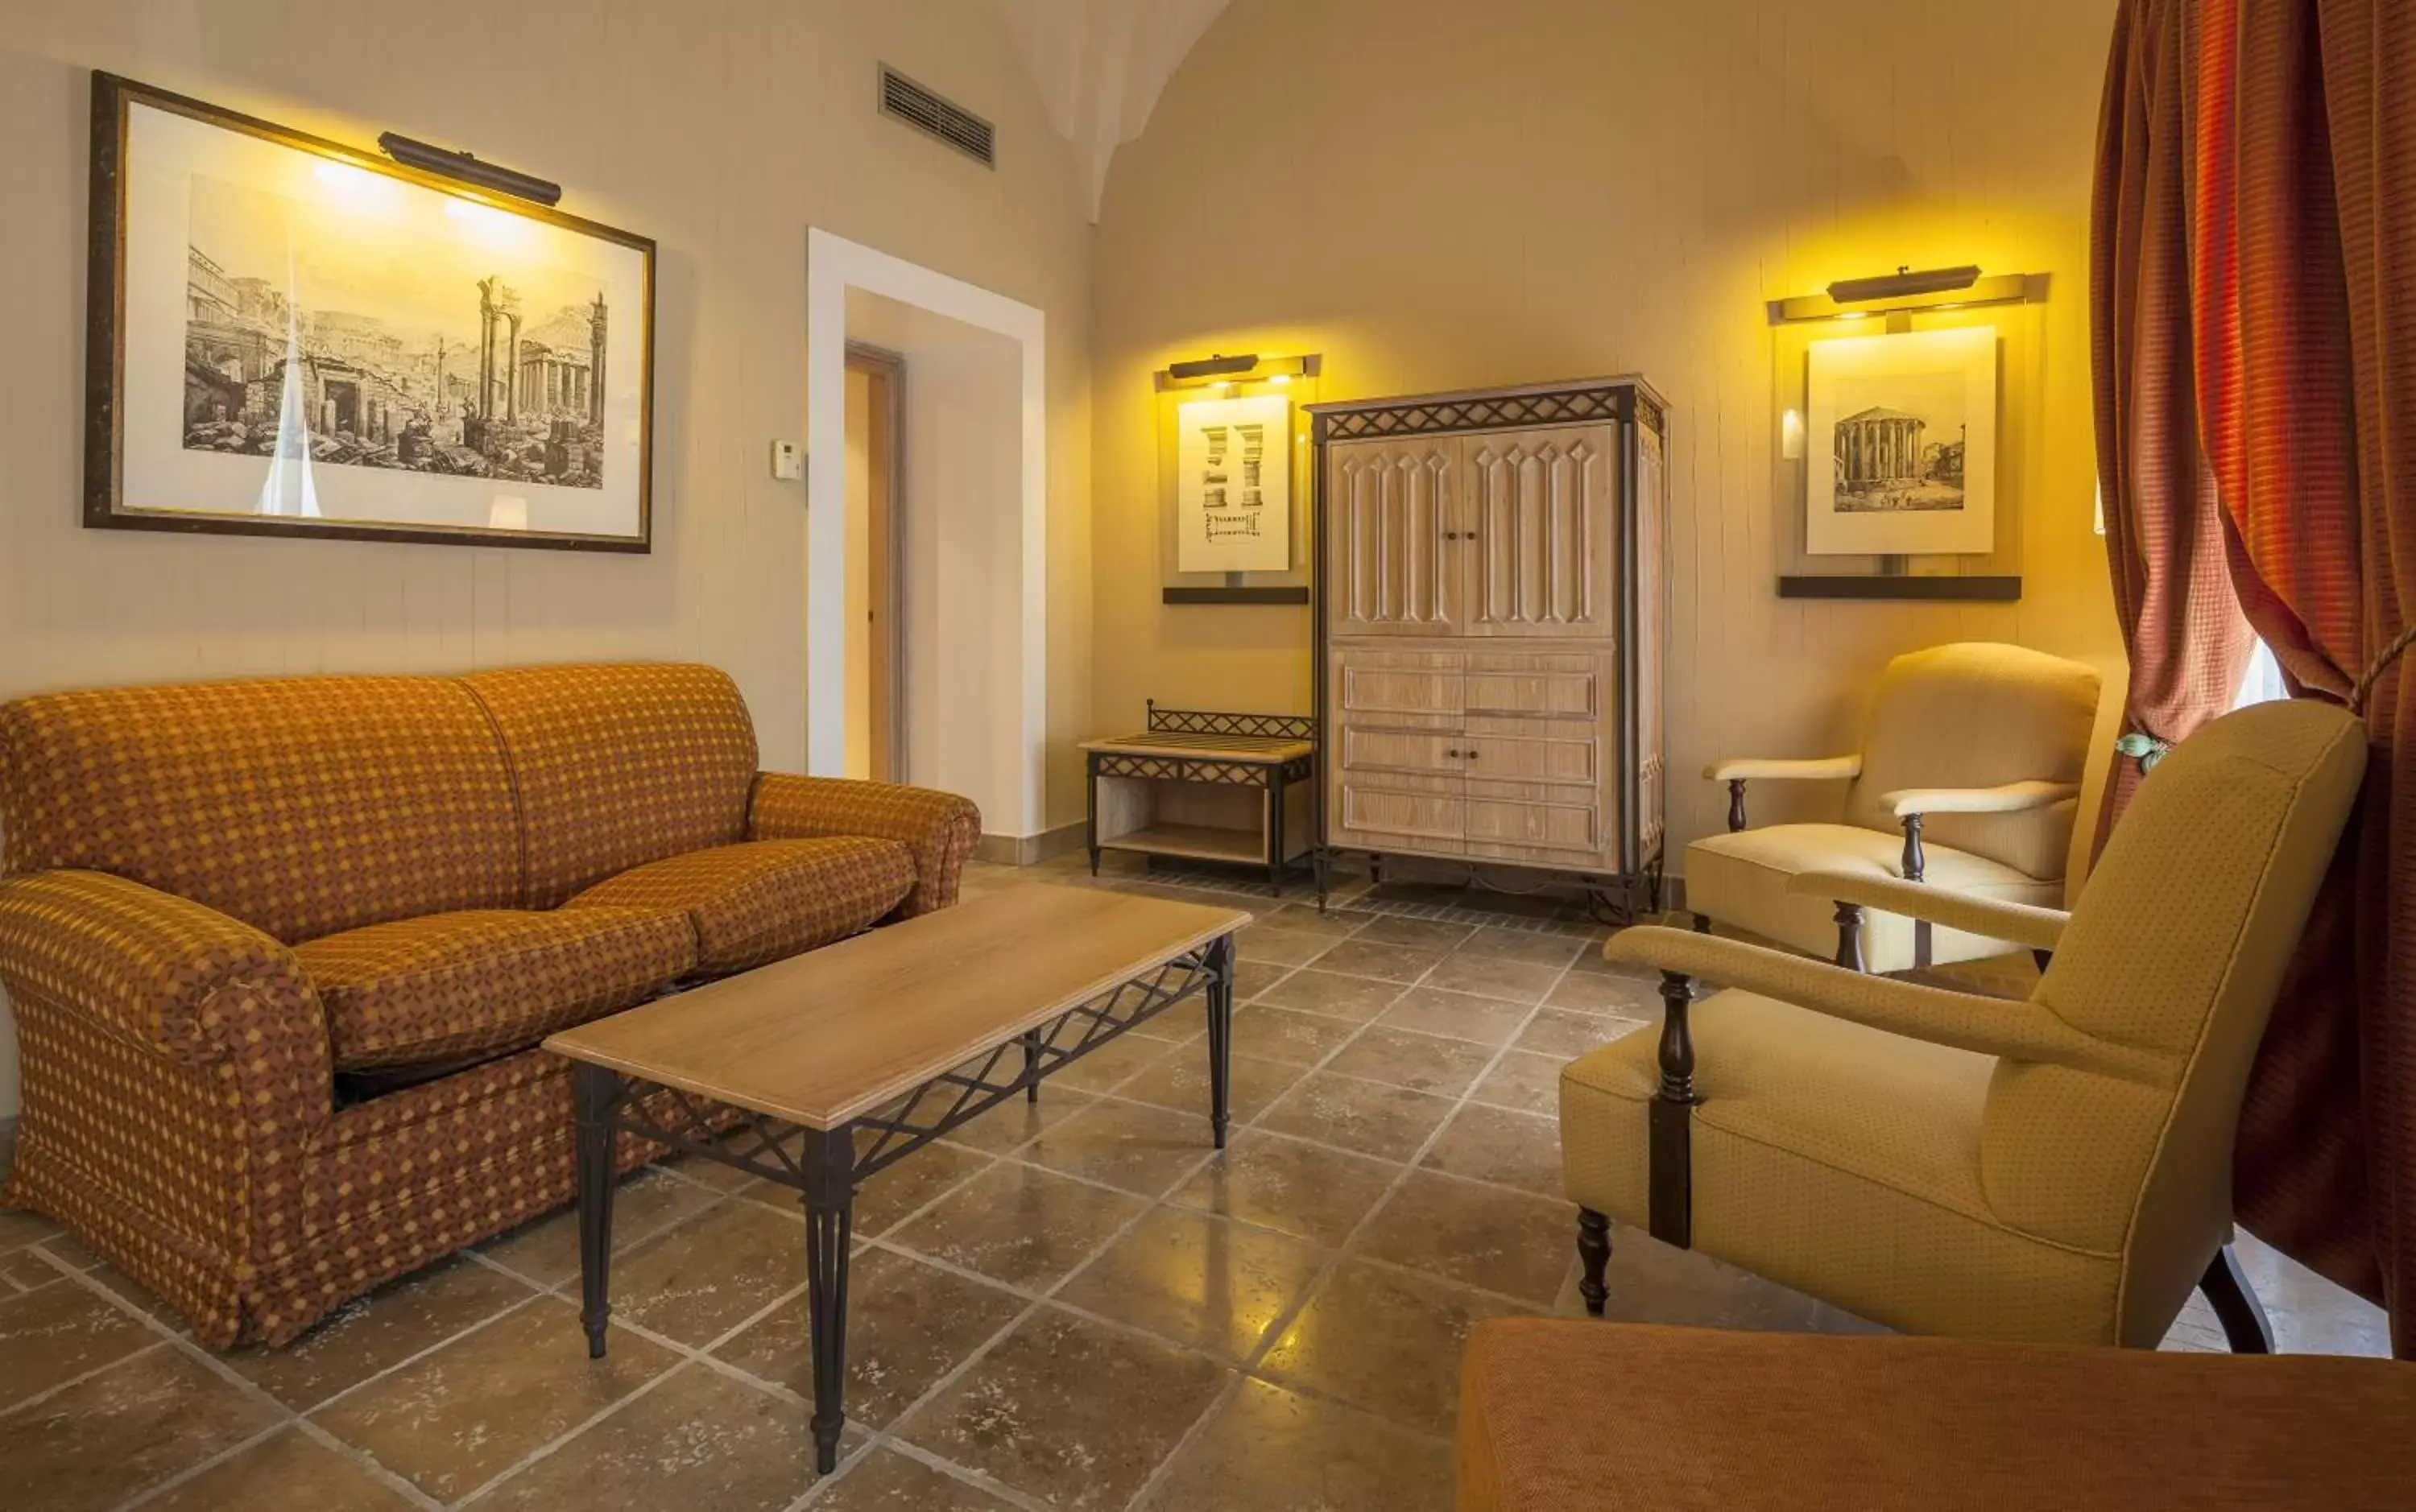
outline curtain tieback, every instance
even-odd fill
[[[2170,742],[2141,731],[2134,731],[2123,734],[2116,741],[2114,748],[2120,755],[2135,759],[2143,774],[2159,763],[2171,749]]]
[[[2348,707],[2351,712],[2363,717],[2367,697],[2379,676],[2416,641],[2416,624],[2401,631],[2359,677],[2350,693]]]

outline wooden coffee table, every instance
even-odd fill
[[[834,1470],[844,1415],[845,1329],[853,1195],[858,1183],[1019,1092],[1036,1101],[1041,1080],[1132,1027],[1189,999],[1205,1002],[1212,1139],[1221,1149],[1228,1127],[1233,932],[1250,919],[1246,911],[1034,883],[920,917],[553,1035],[545,1047],[573,1060],[584,1325],[592,1358],[605,1354],[615,1136],[624,1130],[744,1171],[803,1193],[818,1469]]]

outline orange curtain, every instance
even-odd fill
[[[2142,0],[2123,5],[2107,87],[2097,212],[2100,436],[2116,584],[2126,576],[2113,517],[2157,514],[2220,532],[2225,581],[2185,578],[2207,621],[2242,616],[2273,650],[2295,691],[2359,707],[2375,744],[2363,800],[2292,966],[2252,1079],[2240,1138],[2236,1198],[2245,1225],[2313,1267],[2392,1307],[2395,1352],[2416,1357],[2416,771],[2394,756],[2416,733],[2416,699],[2402,700],[2400,663],[2416,581],[2416,4],[2408,0]],[[2179,465],[2137,427],[2106,428],[2109,381],[2192,410],[2199,487],[2186,499],[2137,486],[2141,473]],[[2122,324],[2125,283],[2154,286],[2158,314],[2186,335],[2158,345]],[[2173,651],[2222,665],[2232,640],[2220,633]],[[2122,264],[2143,250],[2154,255],[2134,273]]]

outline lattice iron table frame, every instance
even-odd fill
[[[1177,756],[1161,749],[1122,752],[1107,741],[1086,748],[1086,848],[1092,876],[1099,873],[1103,850],[1110,847],[1100,834],[1099,779],[1121,777],[1262,788],[1265,792],[1265,866],[1271,895],[1281,897],[1284,872],[1290,863],[1286,806],[1290,787],[1315,778],[1318,761],[1314,751],[1278,759],[1256,748],[1316,741],[1316,721],[1312,716],[1163,709],[1149,699],[1145,734],[1131,738],[1137,744],[1151,736],[1166,737],[1170,745],[1188,736],[1202,740],[1195,753]]]
[[[1216,1148],[1225,1148],[1228,1133],[1234,945],[1231,933],[1160,964],[944,1072],[865,1115],[827,1129],[801,1125],[582,1061],[573,1067],[583,1324],[592,1359],[606,1354],[615,1141],[625,1131],[799,1191],[804,1205],[817,1467],[823,1475],[833,1471],[844,1421],[845,1340],[853,1194],[863,1181],[1019,1093],[1036,1103],[1040,1083],[1059,1070],[1183,1002],[1205,999],[1212,1136]]]

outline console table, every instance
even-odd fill
[[[1094,876],[1104,850],[1264,866],[1272,892],[1280,896],[1285,868],[1312,852],[1316,722],[1312,717],[1160,709],[1148,703],[1148,728],[1141,733],[1082,742],[1088,774],[1087,850]]]

